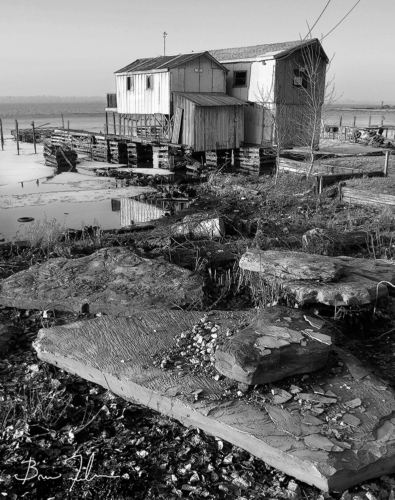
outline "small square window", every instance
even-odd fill
[[[149,76],[147,76],[146,81],[146,88],[148,89],[152,89],[153,87],[153,76],[151,75]]]
[[[134,80],[132,76],[127,76],[127,89],[128,91],[133,90],[133,88]]]
[[[303,88],[307,89],[308,83],[308,77],[306,71],[303,69],[296,69],[298,70],[294,70],[293,83],[293,87]]]
[[[247,84],[247,71],[235,71],[234,73],[234,77],[233,86],[246,86]]]

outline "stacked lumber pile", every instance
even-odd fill
[[[109,153],[108,142],[104,136],[92,136],[93,143],[92,144],[92,160],[102,162],[108,162],[109,158]]]
[[[127,146],[127,162],[128,166],[135,167],[137,166],[137,158],[138,160],[137,151],[137,145],[134,143],[128,142],[126,146]]]
[[[56,146],[52,144],[49,141],[44,143],[44,151],[45,165],[54,167],[58,169],[58,172],[63,171],[71,171],[75,170],[78,156],[76,152],[72,149],[60,146]]]
[[[158,156],[158,164],[159,168],[163,168],[167,169],[169,166],[169,150],[167,146],[160,146],[157,148]]]
[[[55,128],[35,128],[35,142],[37,143],[41,142],[45,139],[50,138]],[[30,143],[34,143],[33,136],[33,131],[32,127],[27,129],[18,129],[18,138],[20,142]],[[10,131],[16,141],[16,129]]]
[[[235,151],[235,163],[241,171],[254,175],[260,175],[260,152],[259,148],[254,148],[242,147]]]
[[[127,144],[126,142],[110,141],[109,140],[110,158],[110,162],[114,164],[128,164],[128,155]]]
[[[68,147],[75,150],[77,153],[92,156],[92,134],[88,132],[78,131],[74,131],[59,129],[55,129],[51,136],[51,141],[53,145],[57,146]]]
[[[206,152],[206,166],[209,168],[215,168],[217,165],[217,153],[214,151],[210,151]]]

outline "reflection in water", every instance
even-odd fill
[[[124,227],[139,223],[155,220],[165,215],[165,211],[159,208],[152,204],[148,204],[137,201],[133,199],[127,198],[120,198],[120,205],[121,227]],[[117,200],[111,200],[114,201],[119,201]]]

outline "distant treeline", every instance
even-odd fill
[[[105,103],[105,96],[0,96],[0,103],[8,104],[19,103],[58,103],[95,102],[101,102]]]

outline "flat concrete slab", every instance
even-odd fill
[[[244,271],[252,273],[246,275],[256,287],[260,284],[255,282],[257,277],[269,283],[280,285],[300,304],[313,303],[320,303],[333,306],[350,305],[361,305],[368,304],[380,297],[388,294],[388,286],[387,282],[395,284],[395,263],[391,261],[353,258],[345,256],[335,257],[329,257],[307,253],[277,250],[271,251],[250,250],[243,255],[239,264]]]
[[[198,302],[202,297],[202,278],[185,269],[163,261],[147,259],[126,248],[114,247],[102,249],[88,256],[78,259],[56,258],[17,273],[1,282],[0,287],[0,303],[7,306],[29,309],[71,311],[80,312],[83,305],[87,304],[91,313],[102,313],[114,315],[127,315],[137,311],[161,308],[177,308]]]
[[[185,331],[190,331],[199,320],[201,313],[178,311],[145,311],[126,318],[104,317],[40,331],[34,346],[40,359],[101,386],[126,399],[153,409],[178,420],[185,425],[197,427],[246,450],[267,463],[307,483],[312,484],[325,491],[345,489],[364,480],[392,472],[395,465],[395,393],[382,381],[371,375],[359,361],[348,352],[336,348],[331,357],[328,368],[316,375],[314,385],[307,385],[300,378],[298,384],[277,391],[277,395],[289,391],[285,404],[277,404],[268,386],[262,386],[267,391],[259,400],[251,398],[251,393],[238,397],[235,393],[226,393],[226,381],[216,380],[204,371],[190,370],[179,371],[177,367],[165,369],[155,365],[155,359],[163,358]],[[218,334],[223,334],[238,314],[216,312],[210,319],[216,326]]]

